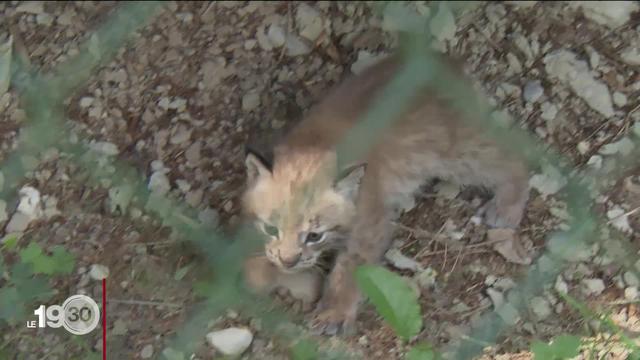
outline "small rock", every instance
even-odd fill
[[[578,152],[582,155],[584,155],[589,151],[590,147],[590,143],[587,141],[580,141],[577,146],[577,148]]]
[[[563,294],[567,294],[568,292],[568,285],[561,276],[557,276],[554,286],[554,289],[559,293]]]
[[[93,103],[94,102],[94,98],[92,97],[83,97],[80,99],[79,106],[82,108],[86,108],[90,107]]]
[[[551,103],[547,102],[541,104],[541,112],[540,116],[543,120],[548,121],[552,121],[556,118],[558,111],[558,110],[557,106]]]
[[[559,49],[545,56],[543,60],[546,72],[552,77],[558,79],[562,82],[567,84],[572,89],[574,93],[585,101],[587,105],[607,118],[612,117],[614,113],[611,95],[606,84],[594,78],[589,68],[588,64],[584,61],[578,60],[576,54],[564,49]]]
[[[215,226],[217,225],[219,220],[219,216],[218,212],[214,209],[210,208],[207,208],[199,212],[198,216],[198,220],[203,224],[209,226]]]
[[[581,8],[585,17],[599,24],[607,26],[613,29],[621,26],[628,22],[632,13],[636,12],[640,7],[635,1],[615,1],[611,2],[591,1],[572,1],[568,3],[571,7],[577,8]]]
[[[285,41],[285,46],[287,51],[287,55],[292,57],[304,55],[308,54],[312,51],[312,47],[308,43],[307,41],[295,35],[291,34],[287,34]]]
[[[624,107],[627,103],[627,96],[624,94],[620,92],[617,91],[613,93],[613,101],[616,106],[620,107]]]
[[[539,1],[521,0],[510,0],[504,2],[506,3],[513,6],[524,8],[530,8],[534,6]]]
[[[9,222],[6,227],[5,232],[10,233],[19,233],[24,232],[27,228],[32,219],[28,216],[20,212],[16,212],[11,218]]]
[[[633,66],[637,66],[640,65],[640,48],[636,47],[628,47],[620,53],[621,60],[626,63]]]
[[[19,204],[17,208],[17,212],[21,213],[27,216],[30,220],[35,219],[41,216],[42,212],[41,203],[41,199],[40,194],[38,190],[34,188],[29,186],[24,186],[19,192],[20,199]]]
[[[191,130],[189,129],[184,126],[179,126],[175,128],[173,133],[170,139],[170,143],[174,145],[178,145],[182,144],[186,142],[190,139],[191,135]]]
[[[626,300],[633,301],[638,299],[639,297],[638,291],[638,287],[634,287],[636,286],[632,287],[627,287],[624,291],[624,295]]]
[[[41,1],[27,1],[22,3],[21,4],[15,8],[16,13],[22,13],[39,14],[44,13],[44,9],[43,2]]]
[[[358,52],[357,59],[351,66],[351,72],[357,75],[363,72],[367,68],[377,63],[387,57],[388,55],[383,53],[381,54],[374,54],[368,51],[362,50]]]
[[[201,70],[204,87],[209,90],[213,89],[222,82],[222,80],[230,76],[233,72],[232,68],[227,68],[226,60],[222,57],[218,57],[211,61],[207,61],[202,64]]]
[[[261,103],[259,94],[256,92],[252,92],[245,94],[242,99],[242,107],[243,111],[248,112],[252,111],[257,108],[260,104]]]
[[[202,189],[199,189],[188,192],[185,196],[185,201],[192,207],[198,207],[200,204],[202,200],[203,195],[203,191]]]
[[[418,286],[423,289],[431,289],[436,285],[437,272],[430,267],[419,271],[419,272],[414,275],[414,279]]]
[[[286,36],[284,30],[280,26],[276,24],[272,24],[269,28],[267,32],[267,37],[273,47],[280,47],[284,45],[286,40]]]
[[[487,290],[487,294],[491,300],[492,304],[493,304],[495,309],[499,308],[500,307],[504,304],[504,297],[503,293],[493,288],[488,288]]]
[[[114,156],[118,154],[119,152],[117,145],[114,144],[110,142],[93,142],[89,145],[92,150],[93,150],[101,154],[108,156]]]
[[[625,283],[627,286],[638,287],[640,286],[640,281],[635,273],[630,271],[628,271],[623,274],[623,279]]]
[[[40,25],[46,26],[50,26],[53,24],[54,18],[52,15],[46,13],[36,14],[36,23]]]
[[[253,334],[248,329],[242,328],[227,328],[227,329],[211,332],[206,335],[206,337],[210,345],[225,355],[240,355],[249,347],[253,339]]]
[[[621,231],[629,234],[632,230],[629,223],[628,218],[626,211],[619,206],[616,205],[609,209],[606,214],[608,219],[609,219],[612,226]]]
[[[633,151],[634,145],[633,141],[626,137],[624,137],[618,141],[604,145],[599,151],[600,154],[607,155],[614,155],[618,153],[625,156],[629,155]]]
[[[436,13],[429,23],[430,30],[433,35],[437,40],[442,42],[446,40],[454,40],[456,35],[457,29],[454,16],[452,12],[449,8],[449,5],[445,2],[441,2]]]
[[[524,100],[530,103],[534,103],[544,95],[544,90],[539,80],[534,81],[528,81],[523,90],[523,96]]]
[[[95,280],[100,280],[98,281],[105,279],[109,276],[109,270],[106,266],[98,264],[92,264],[89,273],[90,277]]]
[[[199,165],[201,159],[200,156],[201,144],[198,140],[189,146],[185,152],[185,157],[187,161],[187,165],[191,167],[195,167]]]
[[[530,307],[532,311],[539,320],[545,319],[551,315],[552,311],[551,307],[549,303],[545,298],[541,297],[535,297],[531,299]]]
[[[509,51],[506,56],[508,64],[509,64],[509,72],[510,74],[514,74],[521,73],[522,71],[522,65],[520,61],[516,55],[510,52]]]
[[[190,191],[191,189],[191,185],[187,180],[181,179],[179,179],[175,182],[178,188],[182,193],[186,193]]]
[[[299,3],[296,14],[296,23],[300,30],[300,35],[312,42],[315,42],[322,33],[324,29],[321,13],[312,7],[304,3]]]
[[[596,170],[600,170],[602,168],[602,164],[603,160],[602,156],[596,154],[596,155],[591,156],[587,162],[587,165],[591,167]]]
[[[118,319],[114,321],[114,325],[112,331],[111,329],[112,335],[117,336],[125,335],[128,331],[127,327],[126,322],[121,319]]]
[[[165,173],[161,171],[155,171],[151,176],[149,180],[148,187],[149,190],[159,195],[163,195],[167,193],[171,188],[169,180]]]
[[[558,170],[551,166],[544,166],[543,169],[543,173],[534,175],[530,180],[529,183],[532,187],[539,191],[543,197],[557,193],[561,189],[566,185],[567,181]]]
[[[153,345],[149,344],[142,349],[140,356],[143,359],[147,359],[151,358],[154,352],[154,350]]]
[[[398,269],[403,270],[410,270],[415,272],[421,268],[421,265],[414,260],[402,254],[400,250],[396,248],[390,248],[385,254],[385,259],[393,266]]]
[[[5,221],[8,219],[8,215],[6,209],[6,203],[5,201],[0,199],[0,223],[6,222]]]
[[[605,289],[605,285],[602,279],[594,278],[590,279],[583,279],[582,282],[583,287],[582,288],[583,293],[588,296],[591,295],[597,295],[601,294],[604,290]]]

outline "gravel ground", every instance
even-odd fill
[[[198,210],[202,222],[233,224],[239,219],[238,197],[243,181],[243,145],[249,141],[265,142],[295,123],[330,87],[351,72],[357,72],[398,44],[394,31],[411,25],[389,15],[376,18],[366,3],[318,2],[169,2],[109,64],[99,69],[68,103],[66,113],[72,124],[71,140],[80,138],[103,154],[104,167],[116,158],[136,167],[153,191],[171,196]],[[627,2],[615,8],[584,2],[511,1],[484,3],[455,17],[448,8],[424,2],[389,6],[386,14],[404,8],[415,14],[435,13],[440,27],[432,30],[438,49],[464,58],[467,72],[496,106],[511,114],[515,125],[529,131],[537,140],[564,155],[567,163],[585,171],[611,172],[619,162],[618,157],[634,150],[640,136],[640,13],[637,3]],[[38,160],[24,183],[40,193],[44,212],[33,221],[22,221],[12,206],[0,203],[0,218],[10,230],[23,232],[19,247],[36,240],[45,248],[63,244],[77,259],[74,273],[52,283],[59,292],[52,303],[79,292],[101,299],[101,284],[95,280],[99,264],[109,270],[110,303],[107,309],[110,359],[154,359],[180,329],[195,301],[192,285],[202,261],[196,252],[141,209],[128,208],[125,215],[113,210],[116,197],[108,182],[92,187],[81,169],[57,149],[50,149]],[[389,256],[389,267],[408,277],[425,279],[420,289],[425,328],[418,338],[439,346],[454,343],[483,315],[499,305],[527,271],[520,254],[503,257],[486,242],[487,230],[472,217],[483,195],[474,189],[460,189],[446,182],[427,185],[413,208],[399,219],[395,256]],[[514,327],[484,354],[487,359],[529,359],[528,346],[533,339],[547,340],[561,333],[598,334],[598,325],[583,318],[560,299],[557,292],[567,292],[596,308],[607,309],[616,323],[637,334],[640,330],[640,315],[637,309],[640,261],[631,269],[622,268],[619,249],[630,245],[634,253],[621,253],[636,259],[640,240],[640,169],[635,162],[618,180],[605,182],[603,190],[592,193],[596,211],[609,220],[597,245],[572,252],[567,269],[540,296],[530,299],[529,311],[513,318]],[[116,2],[0,2],[0,33],[14,34],[14,52],[27,56],[32,66],[44,73],[78,53],[79,45],[119,6]],[[542,254],[548,234],[567,228],[566,198],[560,191],[566,180],[550,167],[532,169],[532,196],[520,234],[527,256],[536,259]],[[55,329],[35,330],[17,327],[0,335],[0,344],[28,359],[86,358],[88,352],[102,349],[99,330],[79,340]],[[251,333],[238,332],[228,335],[241,343],[251,336],[244,358],[287,358],[287,353],[258,322],[230,309],[225,316],[209,321],[209,330],[198,338],[198,359],[219,358],[220,350],[213,350],[210,332],[233,326],[247,327]],[[402,359],[407,349],[369,306],[361,316],[359,335],[340,341],[354,352],[372,359]],[[0,98],[0,155],[4,160],[16,145],[20,129],[27,120],[16,93],[11,89]],[[604,346],[597,351],[612,358],[624,358],[623,350]],[[398,269],[407,260],[413,269]],[[156,302],[144,304],[129,300]]]

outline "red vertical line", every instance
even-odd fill
[[[102,359],[105,360],[107,359],[106,344],[106,334],[107,330],[106,317],[106,279],[102,279]]]

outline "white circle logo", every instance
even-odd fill
[[[62,306],[64,312],[63,325],[64,328],[71,333],[77,335],[84,335],[89,333],[96,328],[100,320],[100,310],[96,302],[90,297],[83,295],[73,295],[65,300]]]

